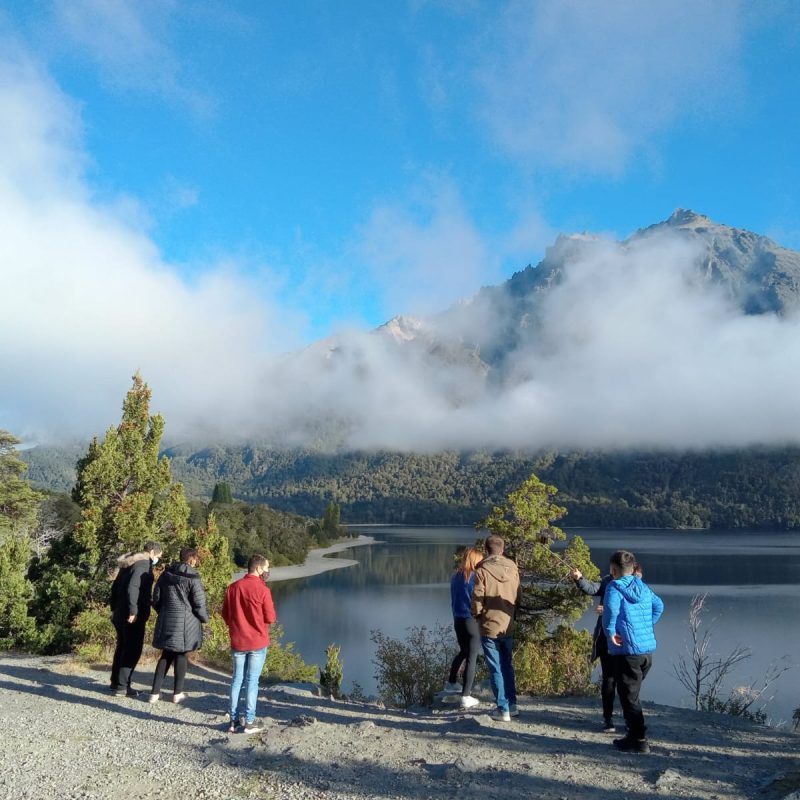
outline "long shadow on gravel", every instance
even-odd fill
[[[144,720],[156,719],[171,724],[185,725],[204,728],[209,726],[172,717],[157,715],[152,708],[135,699],[117,698],[101,699],[102,695],[108,695],[108,690],[89,678],[55,673],[43,668],[28,668],[3,665],[3,675],[29,682],[38,685],[31,685],[0,679],[0,688],[12,692],[20,692],[68,703],[82,705]],[[91,693],[90,695],[71,693],[64,688]]]
[[[258,737],[252,737],[247,748],[232,755],[221,743],[219,756],[257,776],[262,775],[267,787],[270,773],[303,785],[316,792],[337,791],[341,792],[366,791],[370,798],[407,798],[414,800],[436,797],[456,797],[460,800],[485,800],[492,797],[502,797],[506,800],[529,800],[533,797],[553,797],[574,798],[582,796],[581,789],[591,790],[593,800],[648,800],[656,794],[652,785],[640,791],[626,789],[622,795],[619,786],[605,790],[594,785],[585,787],[565,781],[512,771],[497,763],[467,764],[461,760],[451,763],[430,762],[422,758],[412,758],[394,767],[344,756],[338,757],[335,762],[316,762],[285,753],[271,754],[260,749]],[[687,800],[700,800],[700,796],[687,792],[681,796]],[[209,757],[209,748],[204,748],[204,756]]]

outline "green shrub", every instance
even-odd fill
[[[408,628],[408,637],[403,641],[391,638],[378,631],[371,631],[371,640],[378,646],[373,661],[377,669],[375,676],[380,696],[389,706],[408,707],[414,705],[430,705],[435,694],[440,690],[454,654],[457,650],[451,628],[440,625],[431,630],[425,626]]]
[[[262,675],[269,682],[316,682],[318,669],[315,665],[308,665],[296,651],[294,643],[282,643],[284,632],[281,625],[272,625],[270,633],[270,643]],[[227,625],[219,614],[213,614],[206,628],[203,645],[198,654],[198,660],[226,672],[231,672],[231,655],[230,642]]]
[[[93,663],[106,663],[111,661],[116,643],[116,631],[112,622],[109,607],[92,604],[77,615],[73,624],[73,633],[75,644],[75,654],[82,660]]]
[[[340,656],[341,648],[331,642],[326,649],[326,663],[324,668],[320,668],[319,679],[320,685],[326,694],[336,697],[340,696],[342,680],[343,680],[343,665]]]
[[[518,694],[553,696],[585,694],[592,690],[591,679],[592,666],[589,659],[591,651],[591,635],[586,631],[577,631],[568,626],[559,626],[550,637],[541,640],[531,639],[522,642],[516,649],[513,657]]]

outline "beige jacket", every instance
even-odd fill
[[[478,565],[472,599],[472,613],[478,622],[481,635],[492,638],[497,638],[512,635],[515,614],[521,598],[519,572],[515,563],[504,556],[489,556]]]

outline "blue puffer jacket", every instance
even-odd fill
[[[640,578],[630,575],[624,576],[609,583],[603,600],[603,628],[607,637],[609,653],[613,655],[638,655],[655,651],[656,645],[654,626],[663,612],[664,606],[663,602]],[[612,639],[613,634],[619,634],[622,640],[622,646],[615,645]]]

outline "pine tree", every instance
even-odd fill
[[[78,477],[72,496],[81,508],[81,517],[72,530],[53,546],[34,572],[37,577],[35,608],[37,617],[44,627],[44,648],[54,651],[66,649],[72,645],[72,620],[89,605],[106,603],[110,587],[109,577],[120,554],[138,550],[149,540],[161,542],[165,548],[165,558],[175,557],[189,539],[188,519],[189,510],[181,484],[172,484],[168,458],[159,456],[159,447],[164,428],[163,417],[149,414],[151,391],[137,373],[124,401],[120,425],[108,429],[103,440],[93,439],[86,455],[78,462]]]
[[[209,515],[206,527],[195,530],[190,534],[189,545],[198,548],[199,564],[198,568],[206,594],[210,613],[221,612],[225,591],[232,579],[233,570],[228,539],[219,531],[215,516],[213,512]]]
[[[340,533],[340,507],[336,502],[330,501],[326,509],[322,521],[322,532],[328,538],[338,538]]]
[[[576,567],[590,580],[596,580],[600,573],[592,563],[589,549],[580,536],[573,536],[561,554],[555,552],[552,545],[566,539],[566,534],[555,524],[567,511],[552,500],[558,489],[531,475],[482,521],[477,525],[505,539],[505,554],[517,562],[522,582],[522,603],[517,616],[515,660],[519,690],[536,694],[565,693],[586,690],[591,676],[591,665],[588,658],[592,640],[587,633],[575,631],[573,626],[591,601],[576,589],[568,574],[570,567]]]
[[[219,482],[215,484],[212,495],[212,502],[218,504],[231,504],[233,501],[231,488],[229,484],[225,482]]]
[[[35,635],[35,623],[27,611],[34,589],[26,576],[32,555],[30,533],[36,523],[37,511],[42,498],[22,477],[27,468],[17,454],[15,449],[19,441],[7,431],[0,430],[0,648],[30,645]]]

